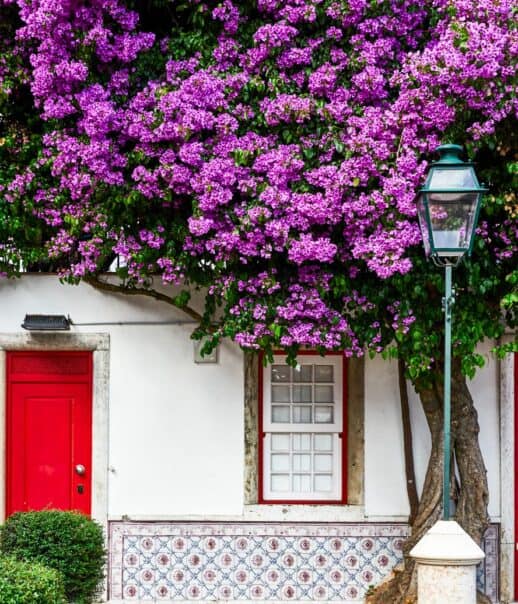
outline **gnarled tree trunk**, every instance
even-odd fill
[[[451,435],[452,441],[452,470],[452,476],[458,478],[458,490],[452,491],[456,504],[455,519],[471,536],[479,544],[488,525],[487,505],[488,501],[488,489],[486,471],[478,440],[479,429],[477,413],[465,379],[460,370],[460,362],[455,360],[452,367],[452,387],[451,391],[452,409]],[[432,448],[417,514],[411,526],[411,536],[406,540],[404,548],[404,564],[401,570],[396,570],[390,580],[382,584],[366,600],[367,604],[411,604],[417,601],[416,566],[414,562],[408,555],[411,549],[442,515],[443,418],[443,373],[437,373],[434,377],[431,386],[418,390],[431,434]],[[485,595],[478,593],[478,604],[490,604],[489,599]]]

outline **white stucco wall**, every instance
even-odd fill
[[[189,325],[109,325],[105,326],[72,327],[74,331],[110,333],[109,473],[108,512],[111,517],[162,517],[178,515],[238,514],[242,508],[243,444],[243,380],[241,351],[230,343],[221,346],[218,365],[194,364]],[[141,297],[121,297],[101,293],[86,285],[75,286],[61,285],[54,276],[30,275],[18,281],[0,281],[0,331],[18,331],[25,313],[69,314],[75,323],[91,322],[162,321],[185,319],[185,315],[166,305]]]
[[[218,364],[194,364],[193,344],[189,337],[191,325],[94,325],[73,327],[73,331],[109,333],[110,339],[109,457],[108,512],[111,518],[163,519],[189,517],[239,516],[243,511],[243,424],[243,362],[240,350],[229,342],[221,346]],[[365,512],[369,519],[391,518],[404,520],[408,512],[404,479],[404,465],[396,364],[377,359],[366,361],[365,408]],[[69,314],[75,323],[105,322],[170,321],[186,319],[181,312],[150,299],[139,297],[124,297],[101,293],[86,285],[75,286],[61,285],[54,276],[28,275],[17,281],[0,281],[0,332],[18,332],[25,313]],[[472,389],[480,416],[482,449],[488,470],[490,489],[490,514],[496,521],[500,513],[499,488],[499,432],[497,364],[491,359],[474,381]],[[423,413],[415,396],[410,396],[418,487],[422,486],[430,442]],[[318,519],[314,510],[307,519]]]
[[[405,482],[403,443],[399,394],[397,361],[388,362],[378,358],[366,361],[365,424],[366,458],[365,480],[366,498],[366,514],[372,518],[389,516],[408,515],[409,511]],[[478,413],[480,428],[479,442],[487,470],[490,496],[488,513],[495,522],[500,516],[500,464],[499,460],[500,442],[498,386],[498,364],[491,352],[491,343],[485,343],[479,347],[479,352],[485,356],[486,364],[468,384]],[[424,413],[418,397],[410,384],[408,388],[412,426],[413,446],[418,494],[422,489],[431,447],[431,440]]]

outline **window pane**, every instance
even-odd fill
[[[290,490],[290,478],[289,474],[272,474],[271,479],[271,490],[275,492],[285,492]]]
[[[293,402],[308,402],[308,403],[312,401],[312,387],[309,385],[293,385]]]
[[[307,451],[311,450],[311,434],[293,434],[293,450],[298,451]]]
[[[333,365],[315,365],[315,382],[334,382]]]
[[[297,365],[293,372],[293,382],[312,382],[312,377],[313,369],[312,365]]]
[[[290,423],[290,406],[273,405],[272,408],[272,423]]]
[[[315,423],[333,423],[333,406],[315,406]]]
[[[290,387],[286,385],[281,386],[274,385],[272,388],[272,402],[290,402]]]
[[[327,402],[329,403],[334,402],[333,390],[334,390],[333,386],[327,386],[319,385],[315,387],[315,402]]]
[[[293,490],[296,492],[311,492],[311,476],[302,474],[303,475],[293,475]]]
[[[271,457],[271,468],[273,472],[290,472],[290,461],[289,454],[273,454]]]
[[[290,382],[290,372],[291,368],[286,365],[272,365],[271,370],[271,378],[272,382]]]
[[[290,447],[290,434],[271,434],[271,449],[274,451],[289,451]]]
[[[312,410],[310,405],[304,406],[293,406],[293,423],[311,423]]]
[[[333,447],[332,442],[332,436],[329,434],[314,434],[314,449],[317,451],[332,451]]]
[[[311,471],[311,456],[306,454],[300,455],[293,455],[293,470],[297,472],[307,472]]]
[[[323,474],[321,475],[314,475],[314,487],[315,491],[320,492],[327,492],[332,490],[332,475]]]
[[[332,472],[332,455],[328,455],[316,454],[314,457],[314,470],[317,472]]]

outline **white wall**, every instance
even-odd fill
[[[110,333],[110,376],[109,509],[109,516],[165,517],[177,515],[236,514],[242,510],[243,443],[243,377],[241,352],[229,343],[221,346],[218,365],[195,364],[193,360],[193,343],[189,338],[191,325],[129,325],[74,327],[74,331]],[[100,293],[87,285],[73,286],[59,284],[54,276],[30,275],[16,281],[0,281],[0,332],[19,331],[25,313],[69,314],[74,322],[166,321],[186,318],[181,312],[155,301],[140,297],[123,297]]]
[[[243,362],[240,350],[229,342],[221,346],[218,364],[196,365],[193,361],[193,342],[188,338],[193,325],[103,325],[74,327],[74,331],[110,333],[110,344],[109,515],[113,518],[129,517],[165,519],[175,517],[239,516],[243,511]],[[365,512],[369,519],[404,518],[408,513],[405,483],[397,372],[397,365],[377,358],[366,361],[365,442]],[[180,311],[148,298],[111,295],[99,292],[86,285],[75,286],[61,285],[54,276],[28,275],[19,280],[0,280],[0,332],[18,332],[25,313],[69,314],[75,323],[144,321],[171,321],[186,318]],[[488,470],[490,489],[490,514],[496,519],[500,513],[499,488],[499,433],[497,365],[489,356],[489,363],[477,376],[471,387],[479,413],[481,428],[481,445]],[[430,443],[424,416],[416,396],[410,391],[418,488],[422,486]],[[318,507],[313,509],[311,519],[318,519]]]
[[[366,514],[374,517],[391,515],[408,514],[409,510],[406,494],[401,418],[399,395],[397,361],[384,361],[379,357],[366,361],[366,477]],[[491,343],[485,343],[479,347],[479,352],[485,356],[486,364],[468,384],[478,413],[480,428],[479,442],[488,473],[489,493],[489,515],[496,521],[500,515],[500,465],[499,456],[500,446],[498,374],[498,364],[491,352]],[[431,440],[424,413],[417,395],[409,383],[408,388],[412,429],[414,458],[418,493],[422,491],[431,445]]]

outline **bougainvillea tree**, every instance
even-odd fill
[[[517,171],[515,138],[511,135],[517,110],[515,73],[518,48],[512,0],[252,0],[242,1],[0,0],[0,271],[9,277],[23,266],[31,270],[57,270],[63,279],[132,294],[152,295],[200,318],[195,337],[208,336],[208,348],[227,336],[248,350],[284,348],[292,361],[300,347],[342,351],[349,356],[371,352],[399,356],[420,395],[432,434],[432,456],[409,547],[440,514],[442,275],[423,258],[414,200],[436,146],[444,141],[464,144],[492,190],[483,210],[474,257],[457,271],[458,294],[455,312],[453,440],[460,481],[452,487],[458,520],[479,540],[487,524],[487,481],[477,440],[478,422],[465,379],[483,361],[474,348],[485,337],[497,338],[515,321],[517,216],[513,180]],[[376,593],[373,602],[401,602],[411,591],[411,566]],[[192,288],[204,291],[205,308],[200,316],[188,306]],[[101,277],[116,260],[118,280]]]

